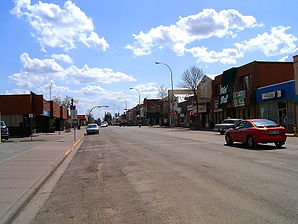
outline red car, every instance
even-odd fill
[[[285,128],[270,120],[264,119],[246,119],[235,126],[235,128],[228,129],[225,135],[225,138],[227,145],[231,145],[235,142],[241,142],[248,145],[251,148],[255,147],[259,143],[274,143],[278,149],[283,145],[284,145],[287,137],[285,133]]]

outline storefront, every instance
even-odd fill
[[[258,117],[272,120],[287,128],[288,130],[292,130],[292,128],[295,122],[295,111],[293,101],[295,97],[295,80],[285,82],[276,84],[259,88],[256,91],[256,101],[258,105]]]

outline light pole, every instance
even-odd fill
[[[91,113],[93,109],[98,108],[106,107],[106,108],[110,106],[94,106],[94,108],[93,106],[89,112],[88,123],[91,116]]]
[[[174,126],[173,117],[174,110],[174,106],[173,99],[174,101],[173,85],[173,79],[172,70],[169,65],[163,62],[156,61],[155,64],[160,64],[164,65],[170,70],[171,80],[171,86],[172,92],[171,96],[172,94],[171,99],[171,108],[170,113],[171,111],[170,122],[170,126],[172,127]]]
[[[139,106],[140,104],[140,93],[138,89],[136,88],[131,87],[130,89],[133,89],[137,91],[139,95]]]
[[[123,110],[127,110],[127,103],[126,99],[120,98],[117,99],[120,100],[124,100],[125,102],[125,109]]]
[[[50,88],[50,102],[51,100],[51,90],[53,83],[51,81]]]

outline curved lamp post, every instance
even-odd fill
[[[139,95],[139,105],[140,103],[140,91],[136,88],[131,87],[130,89],[133,89],[137,91]]]
[[[172,94],[171,99],[171,108],[170,112],[171,110],[170,122],[170,126],[173,127],[174,125],[173,120],[174,106],[173,99],[174,101],[173,85],[173,79],[172,70],[169,65],[163,62],[156,61],[155,64],[161,64],[166,66],[170,71],[171,83],[172,92],[171,96]]]
[[[99,108],[106,107],[106,108],[110,106],[94,106],[94,108],[93,106],[89,112],[89,115],[88,120],[88,122],[91,115],[92,110],[96,108]]]

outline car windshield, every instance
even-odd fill
[[[89,128],[96,128],[98,126],[95,124],[90,124],[86,127]]]
[[[1,122],[1,126],[5,126],[4,122],[2,120]]]
[[[279,126],[278,124],[270,120],[255,120],[251,122],[257,127],[262,127],[275,126]]]

